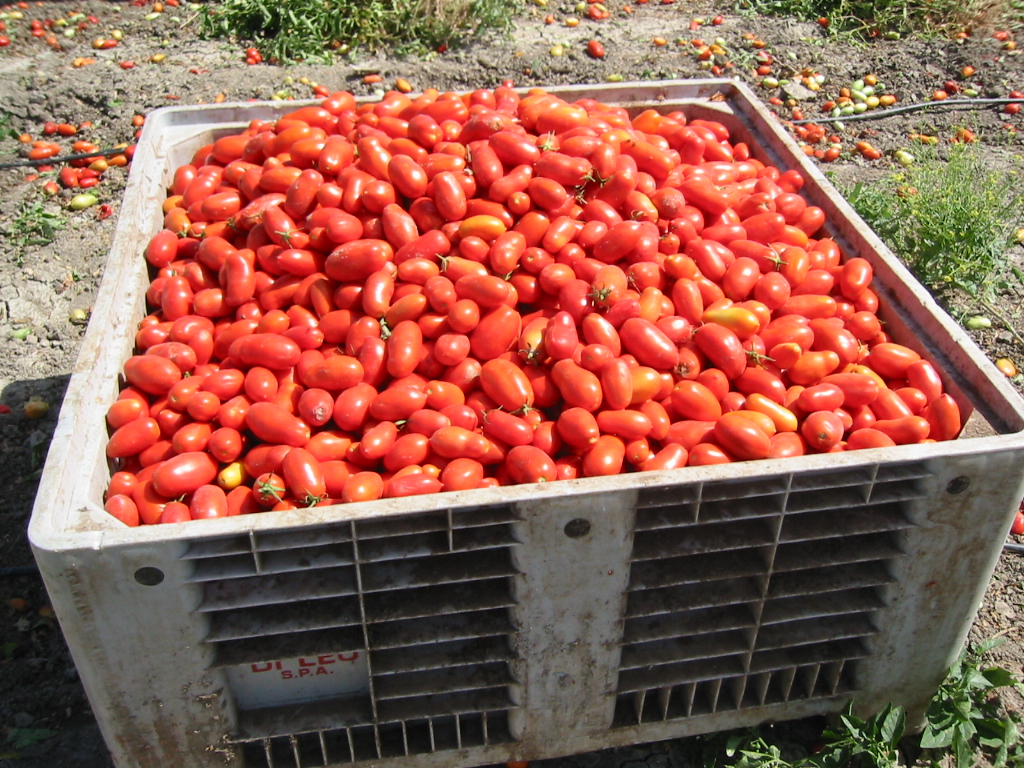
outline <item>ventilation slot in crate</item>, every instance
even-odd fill
[[[479,713],[443,715],[375,726],[367,725],[320,730],[313,732],[249,741],[240,744],[245,768],[315,768],[487,746],[512,742],[505,710]]]
[[[204,623],[215,666],[225,670],[239,715],[234,737],[252,765],[326,765],[508,742],[513,625],[511,579],[516,573],[511,554],[513,513],[510,507],[499,506],[354,521],[330,527],[295,532],[292,547],[285,533],[259,534],[195,543],[184,557],[193,563],[192,581],[201,587],[204,597],[194,615]]]
[[[919,463],[767,478],[756,481],[647,489],[641,492],[634,537],[614,723],[619,727],[848,694],[853,690],[856,660],[867,655],[866,640],[878,630],[877,612],[885,608],[886,585],[892,582],[888,561],[903,554],[902,532],[911,527],[903,503],[926,496],[929,474]]]

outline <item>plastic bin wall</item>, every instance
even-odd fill
[[[150,115],[136,154],[107,271],[51,446],[30,526],[35,555],[108,746],[119,768],[376,765],[455,768],[556,756],[840,710],[852,698],[866,711],[893,701],[919,713],[956,656],[980,602],[1024,487],[1024,404],[1009,384],[868,230],[744,87],[722,80],[550,88],[570,100],[590,96],[636,109],[677,110],[722,121],[764,161],[803,172],[807,201],[820,206],[845,253],[872,261],[888,331],[935,363],[965,414],[973,412],[966,437],[951,442],[485,490],[127,530],[101,509],[107,479],[105,416],[143,311],[148,272],[140,252],[161,221],[160,206],[172,171],[209,139],[294,108],[294,103],[169,108]]]

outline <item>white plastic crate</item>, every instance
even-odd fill
[[[104,281],[51,445],[29,530],[37,561],[108,746],[118,767],[327,766],[355,763],[456,768],[554,756],[836,711],[853,698],[868,712],[892,700],[919,714],[966,637],[1024,488],[1024,401],[864,225],[742,84],[707,80],[550,88],[569,100],[591,97],[637,109],[652,107],[720,120],[763,161],[804,173],[804,197],[827,212],[828,229],[845,251],[871,260],[888,332],[935,363],[977,436],[941,443],[465,492],[128,530],[101,509],[108,478],[105,417],[144,308],[147,271],[141,250],[162,221],[160,206],[173,170],[212,138],[295,108],[295,102],[166,108],[149,115],[135,159]]]

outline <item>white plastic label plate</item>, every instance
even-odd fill
[[[228,680],[238,706],[244,710],[289,703],[312,701],[369,692],[369,672],[365,652],[352,651],[241,665],[227,669]]]

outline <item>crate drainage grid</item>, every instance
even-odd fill
[[[919,463],[762,478],[755,480],[648,489],[641,494],[636,523],[613,728],[849,694],[853,689],[855,661],[870,654],[866,642],[879,626],[874,614],[885,607],[886,588],[893,580],[886,562],[902,555],[900,532],[912,527],[902,503],[926,496],[924,480],[932,475]]]
[[[193,616],[208,627],[204,642],[212,649],[213,667],[224,670],[238,715],[236,729],[229,741],[242,749],[246,766],[306,768],[512,742],[508,724],[514,627],[510,618],[514,511],[502,505],[349,522],[290,531],[243,535],[194,543],[182,558],[193,561],[192,582],[202,589],[203,599]]]

